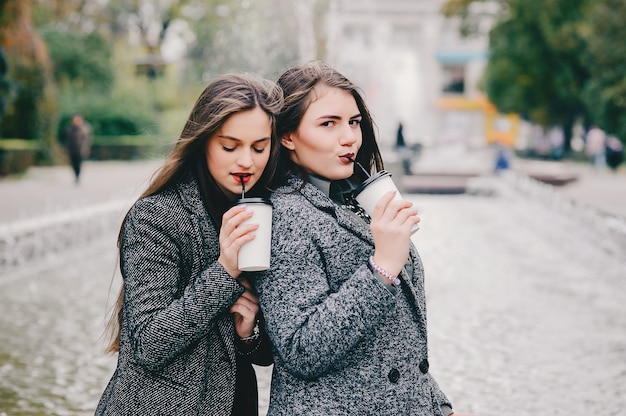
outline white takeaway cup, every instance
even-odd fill
[[[393,200],[399,200],[403,198],[393,180],[390,172],[383,170],[371,176],[362,183],[355,189],[354,194],[355,199],[368,215],[372,216],[375,206],[378,202],[387,192],[394,191],[396,192]],[[415,224],[410,232],[414,233],[420,228],[419,224]]]
[[[241,225],[251,223],[258,224],[254,239],[244,244],[240,249],[238,255],[238,268],[242,271],[256,271],[267,270],[270,265],[272,222],[272,211],[273,207],[270,201],[264,198],[242,198],[237,201],[237,205],[246,205],[247,209],[253,211],[253,216],[249,219],[241,223]]]

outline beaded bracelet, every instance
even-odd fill
[[[260,332],[258,320],[253,329],[253,332],[251,336],[245,337],[240,337],[239,340],[245,343],[252,343],[252,342],[257,340],[260,336]]]
[[[383,269],[374,262],[373,256],[369,256],[369,263],[371,267],[375,272],[391,281],[392,283],[395,287],[400,287],[401,283],[398,277],[391,274]]]
[[[243,343],[247,346],[251,345],[255,345],[254,346],[251,350],[246,352],[242,352],[239,348],[238,346],[236,349],[237,353],[242,356],[249,356],[256,352],[259,348],[262,343],[262,338],[259,338],[256,344],[249,344]]]

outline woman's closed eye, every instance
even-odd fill
[[[265,150],[266,147],[254,147],[253,145],[252,150],[255,152],[259,154],[262,154]],[[232,147],[222,146],[222,149],[227,152],[233,152],[235,151],[237,147]]]
[[[263,148],[255,147],[253,146],[252,148],[255,152],[260,154],[264,152],[266,147],[267,146],[261,147]]]

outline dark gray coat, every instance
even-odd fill
[[[272,262],[270,270],[258,276],[255,280],[268,332],[274,346],[275,361],[268,415],[442,415],[441,406],[450,403],[428,371],[428,358],[423,267],[415,247],[411,246],[411,274],[403,273],[401,290],[393,291],[373,274],[367,264],[374,248],[369,226],[350,212],[331,201],[322,191],[310,184],[295,192],[302,182],[292,177],[288,185],[278,190],[271,198],[274,204]]]
[[[116,370],[103,395],[96,411],[96,415],[229,415],[233,404],[235,387],[236,353],[234,324],[228,309],[244,291],[243,286],[230,276],[217,261],[219,254],[218,234],[202,204],[196,182],[190,180],[169,190],[136,202],[130,211],[123,229],[121,267],[123,272],[125,294],[119,356]],[[267,364],[271,362],[270,343],[262,340],[260,347],[250,358],[258,363]]]

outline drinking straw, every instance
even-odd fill
[[[242,191],[241,189],[241,199],[244,199],[245,195],[245,185],[244,181],[245,175],[238,175],[240,179]]]
[[[371,176],[363,166],[359,162],[354,159],[350,157],[348,157],[349,160],[357,165],[368,178]]]

